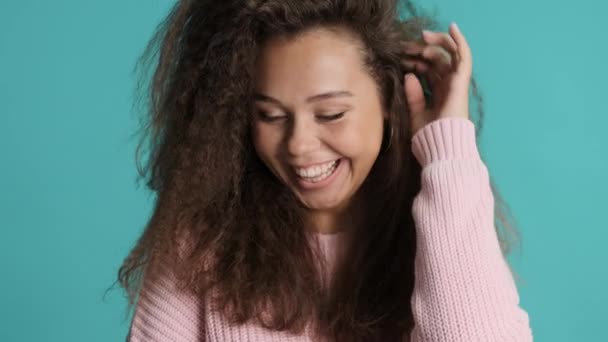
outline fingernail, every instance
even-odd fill
[[[458,31],[459,31],[459,28],[457,24],[455,23],[457,22],[452,22],[453,27]]]

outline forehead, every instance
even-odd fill
[[[257,87],[262,89],[280,87],[297,84],[303,87],[315,85],[332,84],[336,86],[343,86],[353,82],[357,82],[362,77],[367,77],[363,65],[363,55],[361,51],[361,43],[351,34],[343,30],[331,30],[324,28],[317,28],[305,32],[294,37],[275,37],[265,42],[258,64],[257,73]]]

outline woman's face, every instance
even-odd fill
[[[311,210],[334,210],[346,207],[369,173],[378,155],[382,141],[384,115],[376,83],[364,67],[361,52],[351,35],[318,28],[290,40],[276,38],[266,43],[258,66],[255,111],[252,128],[253,143],[260,158],[279,180],[289,187],[304,205]]]

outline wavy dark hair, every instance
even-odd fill
[[[182,0],[176,3],[165,20],[161,23],[138,62],[136,69],[141,77],[137,89],[142,91],[146,115],[141,123],[141,139],[136,152],[139,174],[156,196],[154,210],[142,234],[120,267],[117,280],[126,291],[132,309],[144,278],[155,279],[167,268],[176,274],[180,289],[211,298],[215,307],[236,324],[252,320],[267,328],[301,333],[308,322],[315,322],[315,332],[330,339],[354,341],[391,340],[407,334],[413,326],[410,302],[414,282],[415,228],[411,210],[414,198],[420,190],[421,169],[411,151],[408,114],[403,87],[404,72],[402,41],[420,40],[422,29],[439,30],[439,22],[408,1],[387,0]],[[350,32],[360,42],[362,61],[377,83],[382,101],[394,131],[389,149],[383,149],[360,190],[369,208],[360,226],[354,232],[346,263],[339,265],[329,291],[324,291],[315,262],[320,258],[318,245],[310,243],[312,232],[304,228],[303,209],[291,191],[271,174],[255,153],[250,136],[256,62],[265,41],[276,36],[291,38],[315,28],[340,29]],[[495,202],[495,226],[504,255],[520,240],[513,219],[491,179]],[[476,135],[480,132],[483,121],[483,102],[474,77],[471,87],[477,110]]]

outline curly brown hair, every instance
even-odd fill
[[[387,0],[182,0],[177,2],[152,38],[137,65],[142,77],[137,89],[145,90],[146,117],[141,126],[142,137],[136,152],[139,175],[157,196],[153,213],[142,234],[118,270],[118,280],[128,295],[131,309],[141,288],[143,276],[152,280],[168,268],[174,272],[181,290],[213,298],[214,307],[236,324],[252,320],[270,329],[301,332],[307,323],[314,321],[317,333],[341,341],[393,340],[407,333],[413,326],[410,302],[414,282],[415,226],[411,211],[414,198],[419,191],[421,170],[411,151],[408,114],[403,87],[404,74],[402,41],[420,40],[421,29],[437,30],[439,24],[431,15],[423,14],[409,1]],[[311,243],[311,231],[304,229],[303,208],[296,198],[262,163],[252,148],[250,126],[255,80],[255,66],[264,42],[275,36],[294,37],[314,28],[345,28],[359,39],[363,47],[362,56],[367,68],[376,81],[394,132],[391,136],[390,149],[383,149],[361,189],[369,205],[363,223],[354,233],[346,263],[340,264],[329,291],[324,292],[315,262],[320,258],[319,246]],[[515,223],[491,180],[496,206],[495,225],[504,255],[519,239]],[[473,77],[471,87],[477,106],[477,136],[484,121],[482,98]],[[144,166],[140,162],[146,152],[148,157]]]

